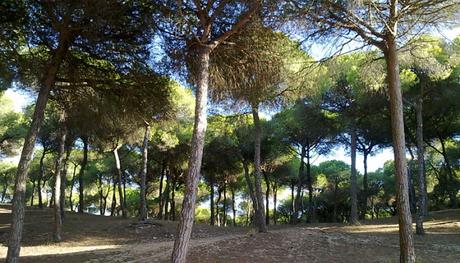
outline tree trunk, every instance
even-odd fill
[[[65,153],[66,135],[67,134],[65,122],[65,111],[61,110],[59,121],[60,136],[59,137],[59,146],[58,155],[56,159],[55,168],[55,175],[54,198],[54,230],[53,237],[55,242],[61,241],[62,237],[62,228],[61,205],[61,186],[62,188],[61,179],[62,165]]]
[[[454,186],[456,185],[454,181],[455,176],[449,159],[448,156],[445,145],[445,141],[444,139],[440,137],[439,140],[441,145],[442,155],[444,159],[445,163],[445,167],[448,173],[449,179],[448,177],[448,181],[449,189],[448,187],[449,196],[452,208],[457,208],[458,204],[457,203],[456,193],[457,195],[458,189]]]
[[[103,209],[104,203],[103,205],[104,200],[103,202],[104,197],[103,190],[102,174],[100,172],[98,175],[99,191],[99,205],[100,215],[102,215],[104,214]]]
[[[221,226],[221,219],[219,206],[221,199],[222,193],[222,189],[220,186],[218,189],[218,197],[216,203],[216,209],[217,225],[220,226]]]
[[[171,206],[170,219],[173,221],[177,220],[176,219],[176,215],[175,198],[175,194],[176,184],[176,179],[173,178],[172,180],[171,195]]]
[[[311,171],[311,166],[310,161],[311,157],[309,148],[308,147],[306,155],[307,163],[307,182],[309,195],[308,210],[307,223],[315,222],[316,220],[316,210],[313,204],[313,191]]]
[[[247,184],[249,193],[252,203],[255,212],[257,209],[257,201],[255,195],[253,183],[249,173],[249,164],[244,161],[243,162],[244,176]]]
[[[210,179],[210,211],[211,215],[210,216],[210,225],[215,225],[215,216],[214,205],[215,207],[214,200],[214,176],[215,175],[211,174]]]
[[[65,194],[67,182],[67,175],[68,161],[70,157],[72,147],[71,145],[67,145],[66,149],[66,153],[61,174],[62,179],[61,182],[61,187],[60,194],[61,194],[60,198],[61,220],[64,221],[65,215]]]
[[[169,201],[170,193],[170,178],[169,169],[166,169],[166,185],[165,190],[163,194],[164,212],[164,219],[167,220],[168,220],[168,206],[170,199]]]
[[[351,183],[350,190],[351,200],[350,223],[353,224],[358,224],[358,200],[357,196],[358,186],[357,184],[356,165],[357,140],[356,129],[353,123],[353,125],[350,132],[351,138],[350,144],[351,142]]]
[[[222,224],[224,227],[227,226],[227,194],[226,196],[227,190],[227,185],[225,181],[224,183],[223,194],[224,198],[223,203],[223,224]]]
[[[194,219],[195,206],[197,187],[200,175],[205,135],[207,124],[207,102],[209,78],[209,60],[212,49],[207,46],[201,46],[197,48],[197,58],[196,91],[195,118],[191,147],[191,152],[188,165],[188,173],[186,179],[186,185],[181,214],[180,221],[172,255],[171,261],[175,263],[181,263],[185,262]]]
[[[273,222],[275,226],[277,223],[277,196],[278,186],[276,182],[275,183],[273,187],[273,205],[274,203],[273,212]]]
[[[387,47],[384,53],[387,69],[387,74],[388,88],[390,100],[390,108],[394,154],[395,162],[396,181],[397,203],[399,227],[400,245],[400,262],[415,262],[415,255],[413,238],[412,233],[412,222],[409,205],[408,190],[407,165],[405,155],[405,137],[403,111],[403,107],[399,71],[399,66],[396,41],[394,37],[390,36],[386,40]],[[397,7],[393,6],[391,12],[394,17]]]
[[[262,189],[261,184],[262,171],[261,170],[261,157],[260,153],[261,151],[261,144],[262,128],[260,122],[258,109],[258,105],[252,105],[252,111],[254,123],[255,134],[254,151],[255,149],[254,158],[254,164],[255,170],[254,174],[255,178],[255,185],[257,205],[256,218],[257,218],[256,222],[258,225],[258,231],[264,233],[268,231],[265,221],[265,213]]]
[[[264,177],[266,186],[265,201],[266,207],[265,211],[265,215],[266,225],[269,225],[270,218],[269,215],[269,202],[270,186],[270,182],[268,174],[265,172],[263,172]]]
[[[35,180],[32,180],[32,189],[31,198],[30,205],[32,208],[34,201],[34,196],[35,184]],[[3,200],[2,201],[3,203]]]
[[[363,190],[362,197],[361,216],[361,220],[365,220],[367,210],[368,196],[368,157],[369,153],[365,150],[363,154],[363,164],[364,168],[363,181]]]
[[[79,186],[79,202],[78,211],[79,213],[83,213],[85,209],[84,194],[84,182],[83,184],[84,175],[86,167],[88,160],[88,140],[87,136],[82,138],[84,146],[83,151],[83,158],[81,163],[79,177],[78,176]]]
[[[291,211],[290,216],[290,223],[293,224],[295,223],[294,217],[295,209],[294,198],[295,184],[294,180],[291,180],[291,186],[290,184],[291,192],[291,203],[290,207]]]
[[[165,171],[166,164],[164,160],[163,159],[162,165],[160,178],[159,187],[159,195],[158,193],[159,206],[158,219],[160,219],[161,220],[163,216],[163,183],[164,177],[166,170]]]
[[[45,147],[44,146],[42,155],[39,163],[39,174],[37,186],[38,198],[38,206],[41,210],[43,208],[42,189],[42,185],[41,185],[43,177],[44,177],[44,159],[47,152]]]
[[[127,217],[125,205],[124,200],[123,187],[122,189],[123,177],[121,167],[121,165],[118,153],[118,149],[121,148],[121,145],[117,145],[113,151],[114,156],[115,160],[117,175],[118,191],[120,203],[121,213],[122,211],[122,217],[125,218]]]
[[[233,226],[236,227],[236,216],[235,199],[235,192],[232,186],[231,190],[232,206],[232,211],[233,215],[232,219],[233,223]]]
[[[139,220],[143,221],[147,219],[148,217],[147,207],[146,194],[146,177],[147,173],[148,155],[148,144],[150,136],[150,126],[146,122],[145,131],[143,144],[142,155],[142,166],[140,174],[140,205]]]
[[[418,183],[418,204],[416,216],[416,234],[422,235],[425,233],[423,225],[424,217],[427,213],[427,194],[425,184],[425,166],[424,157],[425,153],[423,137],[423,89],[424,83],[421,83],[421,88],[420,95],[417,102],[416,109],[416,125],[417,149],[418,171],[418,175],[417,179]]]
[[[72,199],[73,191],[74,186],[76,177],[76,169],[78,165],[76,164],[74,164],[73,174],[72,176],[70,188],[69,197],[69,203],[70,209],[73,213],[74,212],[73,203]]]
[[[59,45],[53,54],[50,62],[47,66],[41,82],[41,86],[38,95],[31,123],[27,134],[25,138],[21,155],[18,165],[16,177],[14,194],[12,202],[12,220],[10,233],[8,241],[8,250],[6,260],[9,263],[15,263],[19,260],[20,244],[22,237],[24,219],[25,195],[28,172],[32,157],[37,135],[44,118],[44,114],[50,91],[55,82],[56,76],[64,56],[67,51],[71,41],[71,35],[65,31],[60,33],[59,38]]]
[[[116,210],[116,190],[117,180],[115,175],[113,175],[113,179],[112,192],[112,199],[111,208],[111,212],[110,216],[115,216]]]
[[[301,147],[300,162],[299,172],[298,177],[297,190],[296,194],[294,210],[293,223],[298,223],[299,221],[299,213],[301,205],[301,192],[303,184],[304,173],[304,169],[305,165],[304,161],[306,153],[306,148],[303,144]]]

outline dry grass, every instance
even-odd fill
[[[356,226],[325,224],[274,227],[268,234],[258,234],[247,228],[221,228],[198,224],[194,227],[192,246],[189,257],[189,262],[397,262],[399,250],[398,227],[394,218],[366,222],[362,225]],[[174,222],[152,220],[150,224],[137,224],[134,219],[124,219],[67,213],[64,225],[64,241],[58,244],[51,242],[52,212],[48,209],[41,210],[29,208],[26,212],[26,217],[23,247],[21,251],[21,262],[70,262],[168,262],[176,227]],[[424,224],[428,235],[422,237],[416,236],[416,249],[418,262],[460,262],[460,210],[446,210],[433,213]],[[1,206],[0,211],[0,232],[2,244],[0,248],[0,259],[5,257],[8,226],[10,218],[8,206]]]

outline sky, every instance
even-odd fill
[[[14,103],[14,110],[19,112],[26,106],[32,103],[35,99],[36,95],[26,91],[14,87],[5,91],[5,95],[11,98]],[[387,148],[380,151],[373,156],[368,157],[368,171],[371,172],[383,167],[385,162],[393,159],[393,152],[391,148]],[[345,163],[350,164],[350,156],[346,154],[346,150],[342,147],[338,147],[329,154],[324,156],[319,156],[312,160],[312,164],[317,165],[322,162],[328,160],[332,160],[332,159],[344,161]],[[452,41],[455,37],[460,35],[460,27],[450,29],[446,29],[441,31],[433,32],[433,35]],[[314,57],[324,56],[326,51],[320,46],[314,45],[311,51],[316,56]],[[363,171],[363,157],[359,153],[357,156],[357,170],[362,173]],[[8,161],[17,162],[19,158],[9,158],[11,159]]]

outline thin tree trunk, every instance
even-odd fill
[[[104,198],[103,189],[102,174],[99,173],[98,175],[99,191],[99,205],[100,215],[103,215],[103,198]]]
[[[160,221],[163,217],[163,183],[164,177],[166,170],[166,164],[164,160],[163,159],[162,165],[160,178],[159,187],[159,191],[158,195],[159,205],[158,219],[160,219]]]
[[[117,181],[115,173],[113,176],[112,194],[111,212],[110,216],[115,216],[116,210],[116,191]]]
[[[304,169],[305,165],[304,160],[306,153],[306,147],[302,145],[301,147],[300,162],[299,172],[298,177],[297,190],[296,194],[294,210],[293,223],[298,223],[299,221],[299,215],[301,204],[301,190],[303,185]]]
[[[225,181],[224,183],[223,194],[224,198],[223,203],[223,224],[222,224],[224,227],[227,226],[227,194],[226,196],[227,190],[226,192],[227,188],[227,185]]]
[[[233,226],[236,227],[236,216],[235,199],[235,192],[232,186],[231,190],[232,206],[232,211],[233,215],[232,219],[233,223]]]
[[[164,219],[167,220],[168,220],[168,206],[170,199],[169,200],[170,194],[170,173],[168,168],[166,171],[166,185],[165,190],[163,194],[164,208]]]
[[[248,187],[248,191],[251,199],[254,210],[255,212],[257,209],[257,201],[255,195],[253,183],[249,173],[249,164],[244,161],[243,162],[244,176]]]
[[[417,102],[416,109],[416,121],[417,129],[416,127],[417,147],[418,173],[417,182],[418,180],[418,204],[416,216],[416,234],[420,235],[424,235],[425,231],[423,225],[424,217],[427,213],[426,202],[427,204],[427,194],[425,184],[425,166],[424,157],[425,153],[423,137],[423,87],[424,83],[421,83],[421,88],[420,95]]]
[[[217,225],[220,226],[221,226],[221,219],[219,206],[221,199],[222,193],[222,189],[220,186],[218,189],[218,197],[216,203],[216,209]]]
[[[207,102],[209,78],[209,60],[212,49],[207,46],[202,46],[197,48],[197,59],[196,90],[195,119],[191,147],[191,152],[188,165],[188,171],[180,221],[174,245],[171,261],[174,263],[181,263],[185,262],[194,219],[194,215],[197,187],[200,175],[205,135],[207,124]]]
[[[87,136],[82,138],[84,146],[83,151],[83,158],[81,163],[79,177],[78,176],[79,186],[79,202],[78,211],[79,213],[83,213],[85,209],[84,194],[84,185],[83,181],[86,167],[88,160],[88,140]]]
[[[308,211],[307,223],[315,222],[316,220],[316,210],[313,204],[313,188],[312,184],[311,167],[310,161],[311,157],[309,148],[307,148],[306,158],[307,160],[307,167],[306,165],[307,171],[307,182],[309,194]]]
[[[399,228],[400,244],[400,262],[406,262],[411,263],[415,262],[415,255],[412,231],[412,222],[409,205],[408,189],[407,166],[405,156],[405,137],[403,111],[403,107],[399,71],[399,66],[397,50],[397,46],[394,37],[389,36],[386,41],[387,47],[384,53],[387,67],[387,74],[388,88],[390,100],[391,117],[393,144],[395,159],[396,185]],[[394,2],[391,10],[392,17],[396,16],[396,7]]]
[[[32,208],[34,201],[34,194],[35,184],[35,180],[32,180],[32,189],[31,198],[30,205]],[[2,201],[3,203],[3,200]]]
[[[363,164],[364,168],[363,181],[363,191],[362,196],[363,194],[362,200],[361,215],[361,219],[364,220],[365,220],[367,210],[368,194],[368,154],[369,154],[365,149],[363,156]]]
[[[43,208],[42,189],[42,185],[41,185],[43,177],[44,177],[44,159],[47,152],[45,147],[44,146],[42,155],[39,163],[39,174],[37,186],[38,198],[38,206],[41,210]]]
[[[270,218],[269,217],[269,204],[270,186],[270,182],[268,174],[265,172],[263,172],[264,177],[266,186],[265,202],[266,204],[265,215],[266,225],[269,225]]]
[[[61,219],[63,222],[65,218],[65,194],[67,182],[67,173],[68,163],[70,156],[72,148],[72,146],[71,145],[67,145],[65,158],[63,164],[62,172],[61,178],[62,176],[60,195],[61,193],[60,199]]]
[[[148,217],[147,209],[146,192],[146,177],[147,173],[148,155],[148,144],[150,136],[150,127],[148,123],[146,123],[145,130],[143,145],[142,154],[142,166],[140,174],[140,205],[139,220],[143,221],[147,219]]]
[[[215,207],[214,200],[214,176],[215,175],[211,174],[210,179],[210,211],[211,215],[210,216],[210,225],[215,225],[215,216],[214,205]]]
[[[28,173],[38,132],[44,118],[44,114],[50,91],[55,82],[56,76],[64,56],[67,51],[71,41],[71,35],[65,31],[59,35],[59,44],[52,57],[50,62],[47,66],[41,82],[41,87],[38,95],[32,120],[27,134],[25,138],[21,155],[18,165],[16,177],[14,194],[12,202],[12,220],[10,233],[8,241],[8,250],[6,260],[7,263],[15,263],[19,260],[20,246],[22,238],[25,209],[25,199],[26,185]]]
[[[253,105],[252,108],[253,119],[254,121],[255,136],[254,151],[255,149],[254,158],[254,164],[255,170],[254,174],[255,178],[255,185],[257,205],[256,218],[257,218],[256,222],[258,225],[258,231],[264,233],[268,231],[265,221],[265,213],[262,189],[261,184],[262,171],[261,170],[261,144],[262,128],[260,122],[258,109],[258,105]]]
[[[175,198],[175,193],[176,183],[177,185],[176,179],[173,178],[172,180],[171,195],[171,208],[170,217],[172,221],[175,221],[176,219],[176,215]]]
[[[273,202],[274,206],[273,207],[273,222],[275,226],[277,223],[277,196],[278,186],[276,182],[275,183],[273,187]]]
[[[350,136],[351,134],[351,185],[350,190],[351,200],[350,223],[353,224],[358,224],[358,200],[357,196],[358,186],[357,184],[356,165],[357,140],[356,130],[353,123],[353,127],[351,127]]]
[[[65,152],[66,137],[67,133],[65,123],[66,113],[61,109],[59,120],[60,137],[59,135],[59,146],[58,155],[56,159],[55,168],[55,175],[54,198],[54,230],[53,237],[55,242],[58,242],[62,240],[62,228],[61,205],[61,186],[62,188],[61,179],[62,165],[63,163]]]
[[[121,167],[121,165],[118,153],[118,149],[121,148],[121,145],[117,145],[113,151],[114,156],[115,160],[117,175],[118,191],[120,203],[120,205],[123,219],[127,217],[125,205],[124,200],[123,187],[122,189],[123,177]]]
[[[69,205],[72,212],[74,212],[73,203],[72,199],[73,191],[74,186],[76,177],[76,169],[78,165],[76,164],[74,164],[73,174],[72,176],[70,188],[69,197]]]

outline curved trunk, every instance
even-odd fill
[[[261,139],[262,133],[260,121],[259,116],[258,107],[257,105],[252,107],[252,111],[254,122],[255,136],[254,151],[255,149],[254,158],[254,164],[255,170],[254,174],[255,178],[255,185],[257,205],[258,208],[256,212],[257,223],[259,232],[267,232],[268,230],[265,221],[265,212],[261,182],[262,173],[261,168]]]
[[[147,219],[148,217],[147,207],[146,194],[146,177],[147,173],[148,153],[148,144],[150,136],[150,125],[146,124],[143,144],[142,155],[142,166],[140,174],[140,205],[139,220],[143,221]]]
[[[415,254],[412,230],[412,222],[409,204],[408,182],[406,166],[407,167],[405,155],[405,137],[403,111],[402,97],[399,73],[399,66],[397,50],[397,46],[394,37],[390,36],[386,40],[387,47],[384,53],[387,70],[387,78],[390,101],[392,133],[395,164],[396,181],[397,203],[399,227],[400,247],[400,262],[415,262]],[[393,2],[391,12],[395,13],[396,6]],[[392,14],[394,17],[396,14]]]
[[[299,213],[301,205],[301,191],[303,184],[304,173],[304,169],[305,165],[304,160],[306,153],[306,147],[302,145],[301,149],[300,160],[300,164],[298,178],[297,189],[294,208],[293,223],[298,223],[299,221]]]
[[[66,134],[67,133],[65,125],[65,112],[61,112],[59,121],[60,127],[59,146],[58,155],[56,159],[55,168],[55,176],[54,199],[54,230],[53,237],[55,242],[61,241],[62,237],[62,228],[61,205],[61,186],[62,188],[61,179],[62,165],[64,157],[65,152]]]
[[[20,250],[20,243],[22,239],[25,209],[25,199],[26,185],[28,173],[38,132],[44,118],[44,114],[50,91],[54,84],[58,70],[71,42],[71,33],[63,31],[59,37],[59,44],[52,57],[50,62],[47,66],[41,82],[41,86],[38,95],[31,123],[27,134],[25,138],[17,170],[15,183],[14,194],[12,202],[12,218],[11,229],[8,241],[8,250],[6,260],[9,263],[14,263],[18,261]]]
[[[79,185],[79,202],[78,211],[79,213],[83,213],[85,209],[84,194],[84,182],[83,184],[84,175],[86,167],[88,160],[88,140],[87,136],[82,138],[84,146],[83,151],[83,157],[80,168],[80,172],[78,177]]]
[[[358,200],[357,196],[358,186],[357,184],[356,165],[357,140],[356,130],[354,126],[354,124],[350,131],[351,139],[350,143],[351,145],[351,183],[350,190],[351,200],[350,223],[353,224],[357,224],[358,222]]]

